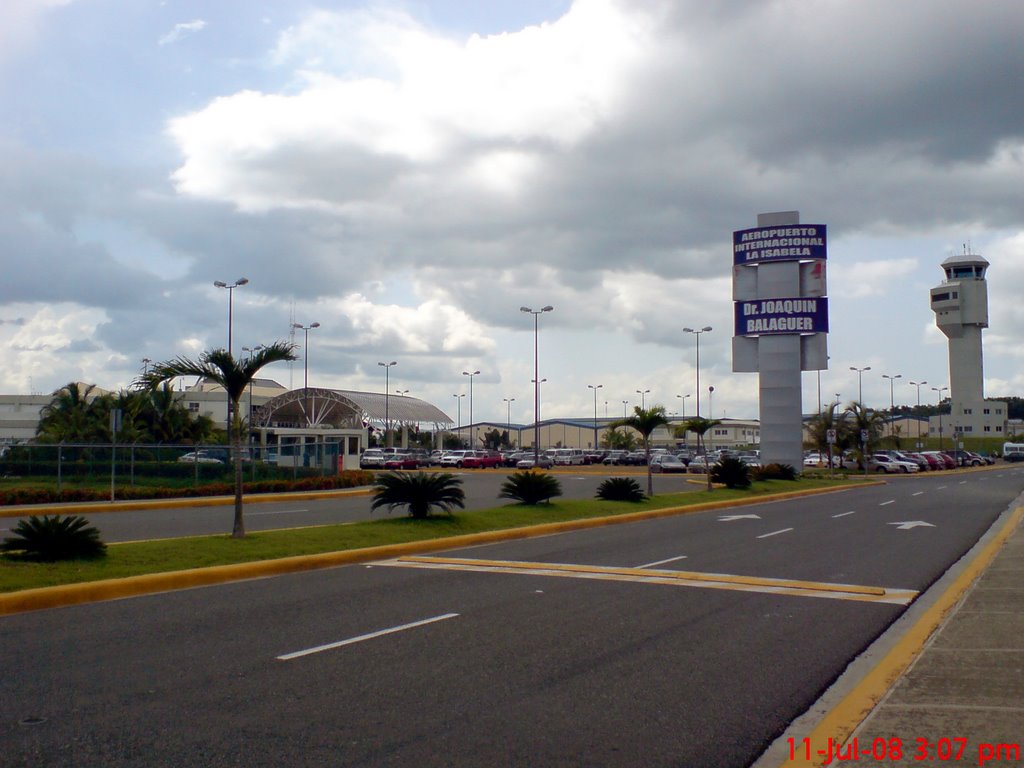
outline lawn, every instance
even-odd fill
[[[755,501],[767,495],[863,484],[823,479],[803,479],[793,482],[775,480],[755,483],[751,489],[702,491],[660,495],[638,503],[590,500],[564,500],[533,506],[511,505],[414,520],[405,516],[381,514],[381,519],[347,524],[252,533],[240,540],[221,535],[111,544],[105,558],[56,563],[30,563],[7,557],[0,558],[0,593],[43,587],[308,555],[312,555],[510,529],[536,525],[672,509],[684,510],[715,502]]]

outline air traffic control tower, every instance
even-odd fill
[[[936,316],[936,324],[948,339],[949,371],[951,414],[944,426],[946,434],[958,439],[965,437],[1004,437],[1006,428],[1007,412],[1006,403],[984,400],[982,330],[988,327],[988,307],[986,271],[990,263],[980,256],[968,253],[947,258],[942,264],[946,280],[930,291],[931,307]],[[929,432],[937,435],[937,422]]]

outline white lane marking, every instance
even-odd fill
[[[968,482],[965,480],[959,482],[960,485],[966,484]]]
[[[722,522],[728,522],[745,519],[761,519],[759,515],[755,514],[737,514],[733,515],[729,515],[721,516],[717,519]]]
[[[919,496],[924,494],[926,492],[922,491],[919,491],[914,493],[913,492],[912,496]]]
[[[449,613],[438,616],[398,626],[385,629],[336,642],[275,657],[283,661],[291,660],[320,652],[337,648],[372,639],[386,635],[460,616],[458,613]]]
[[[794,528],[786,528],[777,531],[761,535],[755,538],[761,539],[769,537],[794,530]]]
[[[292,510],[265,511],[251,512],[247,513],[247,516],[261,516],[283,514],[288,514],[308,512],[308,509],[296,509]]]
[[[880,503],[879,506],[884,506],[895,503],[895,500],[891,500]]]
[[[831,516],[834,518],[838,518],[854,514],[857,512],[855,511],[850,511],[848,512],[842,513],[835,515]]]
[[[924,521],[899,521],[895,522],[890,522],[887,524],[897,526],[899,530],[909,530],[916,527],[936,527],[935,525]]]
[[[634,567],[642,569],[645,568],[649,568],[688,558],[684,555],[683,555],[637,566]]]
[[[942,490],[947,488],[946,484],[942,486],[939,486],[938,485],[937,490]]]

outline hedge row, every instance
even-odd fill
[[[337,475],[310,477],[294,480],[281,479],[244,482],[244,493],[251,494],[342,489],[373,484],[373,473],[361,470],[344,471]],[[23,487],[0,491],[0,506],[73,502],[106,501],[110,499],[109,489],[95,488],[71,488],[58,492],[52,489]],[[220,496],[231,495],[235,492],[233,483],[217,482],[184,488],[148,487],[120,487],[115,489],[115,500],[126,500]]]

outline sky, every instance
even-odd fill
[[[699,338],[702,416],[757,418],[757,374],[732,372],[731,232],[754,226],[759,212],[799,210],[802,222],[828,225],[829,369],[819,374],[822,401],[862,399],[876,407],[934,401],[949,379],[946,343],[929,308],[929,289],[942,281],[941,261],[967,249],[989,260],[990,328],[984,333],[986,396],[1020,395],[1024,387],[1024,301],[1024,55],[1024,7],[1016,0],[969,3],[947,0],[741,0],[408,0],[404,2],[243,0],[5,0],[0,12],[0,393],[49,393],[74,380],[114,390],[131,385],[145,364],[228,346],[229,301],[233,350],[292,338],[301,359],[263,372],[288,387],[313,386],[383,392],[388,361],[388,388],[430,401],[462,423],[472,420],[533,421],[534,319],[519,307],[554,307],[538,319],[543,418],[594,416],[613,416],[641,402],[693,416],[697,339],[682,328],[713,327]],[[803,373],[803,410],[818,410],[819,373]],[[244,278],[250,282],[229,292],[213,285]]]

